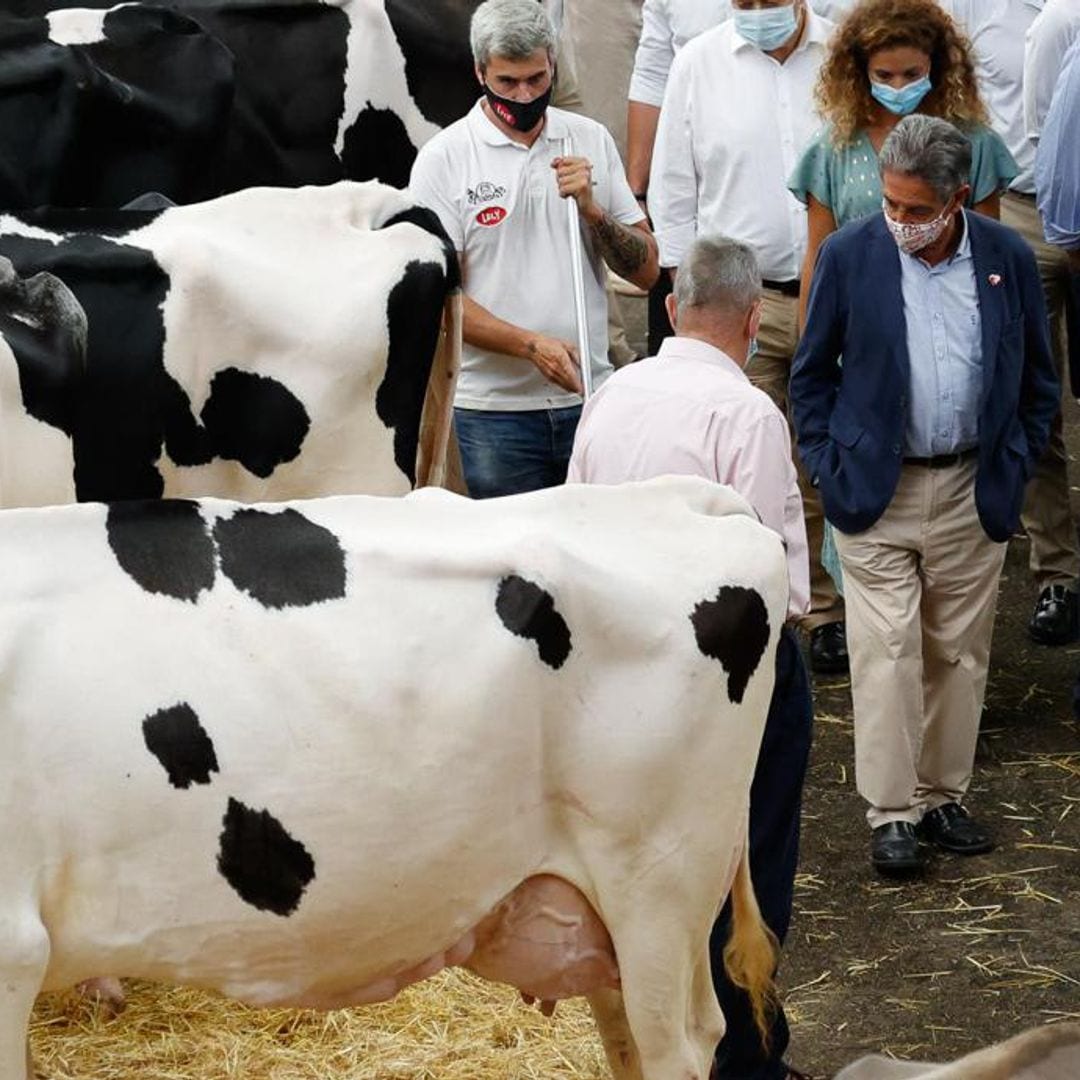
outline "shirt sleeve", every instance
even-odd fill
[[[1026,38],[1023,80],[1023,95],[1025,128],[1030,139],[1038,141],[1049,108],[1065,54],[1075,34],[1075,28],[1070,21],[1070,14],[1065,5],[1049,5],[1039,14],[1029,28]]]
[[[645,215],[631,191],[619,153],[613,137],[607,129],[603,127],[603,143],[610,194],[610,205],[605,207],[614,219],[625,225],[632,225],[645,220]]]
[[[1080,39],[1069,50],[1047,114],[1036,157],[1035,177],[1038,205],[1047,242],[1070,249],[1080,248]]]
[[[409,192],[416,202],[436,213],[457,251],[462,253],[465,249],[463,223],[459,208],[450,192],[454,189],[444,156],[438,152],[437,142],[427,142],[419,151],[410,175]]]
[[[644,0],[642,11],[642,29],[635,57],[628,95],[629,99],[659,108],[662,104],[668,77],[675,55],[673,30],[667,0]]]
[[[1019,168],[1001,137],[989,128],[981,126],[967,133],[972,145],[971,190],[969,205],[973,206],[995,193],[1005,190],[1018,173]]]
[[[693,243],[697,229],[697,180],[693,146],[693,128],[690,60],[694,49],[687,47],[677,56],[669,79],[659,120],[650,173],[648,205],[659,247],[661,266],[676,267]]]
[[[765,525],[781,536],[785,544],[789,574],[789,617],[799,617],[807,611],[810,599],[808,548],[801,497],[791,456],[790,440],[786,422],[777,410],[756,420],[741,435],[737,460],[734,464],[733,486],[750,502]],[[728,463],[717,462],[718,470]]]
[[[833,189],[833,160],[837,151],[832,142],[829,130],[825,129],[817,134],[807,147],[788,181],[788,189],[805,205],[808,201],[808,196],[812,195],[817,202],[830,209],[834,207],[835,199]]]

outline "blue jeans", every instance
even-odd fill
[[[802,791],[811,743],[813,707],[809,680],[795,634],[786,626],[781,631],[776,658],[776,679],[751,790],[749,829],[751,869],[755,893],[764,920],[783,944],[790,922],[799,845]],[[747,994],[729,981],[723,966],[722,951],[730,932],[731,904],[728,899],[712,931],[710,943],[714,986],[728,1027],[716,1053],[716,1076],[721,1080],[781,1080],[787,1072],[782,1060],[790,1039],[783,1008],[778,1006],[772,1025],[769,1053],[763,1050]]]
[[[466,484],[471,497],[479,499],[521,493],[560,485],[565,482],[575,434],[581,411],[581,405],[563,408],[517,411],[495,411],[454,408],[454,422]]]

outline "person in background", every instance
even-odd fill
[[[1042,0],[937,0],[971,39],[976,72],[993,128],[1003,138],[1019,167],[1019,172],[1001,198],[1001,220],[1020,233],[1036,253],[1051,321],[1051,343],[1060,376],[1064,372],[1066,298],[1069,288],[1068,264],[1064,251],[1046,242],[1036,203],[1034,173],[1035,148],[1026,131],[1024,112],[1025,38],[1044,5]],[[1074,641],[1080,628],[1077,580],[1080,575],[1080,546],[1070,506],[1068,463],[1060,411],[1053,424],[1049,445],[1029,483],[1021,523],[1030,541],[1029,562],[1039,592],[1029,624],[1029,635],[1040,644],[1059,645]]]
[[[790,583],[789,621],[803,616],[809,596],[806,534],[786,419],[767,396],[751,384],[744,372],[761,316],[762,286],[756,259],[749,246],[723,237],[699,237],[683,256],[667,303],[676,334],[663,342],[658,356],[617,371],[585,406],[568,472],[570,482],[614,484],[672,473],[691,474],[732,486],[750,502],[764,523],[785,539]],[[798,854],[801,795],[811,741],[812,707],[808,680],[795,634],[786,626],[781,632],[776,660],[776,680],[751,791],[749,837],[755,891],[765,922],[782,943],[790,922]],[[730,924],[730,909],[726,904],[709,941],[714,982],[727,1029],[716,1053],[716,1080],[795,1080],[801,1075],[784,1063],[790,1032],[781,1006],[774,1015],[768,1050],[762,1047],[747,996],[727,980],[722,955]]]
[[[484,94],[467,116],[439,132],[419,150],[409,183],[414,198],[437,214],[462,259],[464,295],[463,360],[455,400],[455,426],[466,484],[473,497],[490,497],[557,485],[563,481],[581,405],[579,363],[591,363],[597,386],[608,374],[604,264],[646,289],[658,276],[655,240],[630,191],[612,138],[598,122],[548,106],[553,78],[554,31],[546,12],[533,0],[485,0],[472,15],[471,40],[477,78]],[[585,267],[584,279],[591,357],[578,358],[566,198],[575,198],[580,216]],[[572,139],[572,155],[563,156],[563,139]]]
[[[988,114],[979,95],[972,58],[954,22],[934,0],[863,0],[837,27],[814,94],[825,125],[810,143],[790,178],[790,189],[807,208],[808,239],[801,277],[800,314],[804,317],[818,251],[827,236],[850,221],[880,212],[882,195],[877,156],[886,138],[905,114],[918,113],[944,118],[961,128],[972,142],[972,164],[968,208],[998,218],[1001,194],[1019,171],[1002,139],[986,125]]]
[[[945,851],[971,855],[992,849],[992,836],[962,805],[972,774],[986,681],[998,585],[1007,542],[1018,523],[1026,482],[1045,448],[1060,392],[1050,348],[1045,304],[1034,254],[1019,235],[994,220],[967,210],[974,145],[968,136],[941,118],[911,114],[896,124],[877,155],[883,210],[850,223],[823,242],[814,274],[805,328],[793,366],[791,395],[800,449],[833,524],[845,582],[855,735],[856,787],[869,805],[872,865],[881,873],[913,873],[924,865],[918,834]]]
[[[787,189],[785,181],[820,125],[811,94],[833,25],[814,13],[805,0],[762,6],[749,0],[732,0],[732,17],[690,41],[675,57],[661,109],[650,173],[649,206],[661,251],[661,266],[676,269],[698,233],[719,233],[753,246],[761,263],[765,288],[757,351],[747,368],[748,377],[786,413],[791,358],[796,350],[798,278],[806,242],[806,214]],[[811,555],[811,608],[800,624],[809,637],[812,670],[821,675],[847,671],[842,601],[820,561],[824,522],[817,494],[800,475]]]
[[[668,77],[675,56],[689,40],[729,19],[733,10],[730,0],[644,0],[641,12],[641,31],[634,62],[627,103],[627,176],[635,195],[644,210],[646,204],[653,148]],[[671,333],[664,302],[671,289],[670,276],[663,275],[649,295],[649,351],[655,353],[664,337]],[[811,0],[810,8],[831,20],[838,19],[856,0]]]
[[[1042,11],[1031,24],[1026,36],[1023,85],[1023,104],[1025,128],[1030,139],[1037,142],[1063,66],[1064,58],[1076,36],[1080,35],[1080,0],[1045,0]]]

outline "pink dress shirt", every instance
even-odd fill
[[[678,336],[664,340],[658,356],[617,370],[586,404],[577,430],[567,482],[614,484],[669,474],[697,475],[733,487],[755,508],[763,523],[781,535],[786,545],[790,587],[789,617],[799,617],[807,611],[810,597],[807,538],[786,420],[765,393],[753,386],[739,366],[720,350],[700,340]]]

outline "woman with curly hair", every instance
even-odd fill
[[[808,247],[801,277],[800,316],[804,316],[809,287],[819,247],[828,235],[848,222],[880,211],[883,199],[876,156],[887,136],[903,116],[915,111],[949,120],[965,133],[973,145],[970,209],[998,218],[1000,193],[1019,171],[1002,139],[986,125],[987,114],[978,92],[968,43],[950,17],[932,0],[861,0],[838,25],[818,77],[815,98],[826,126],[808,146],[788,185],[808,209]]]

